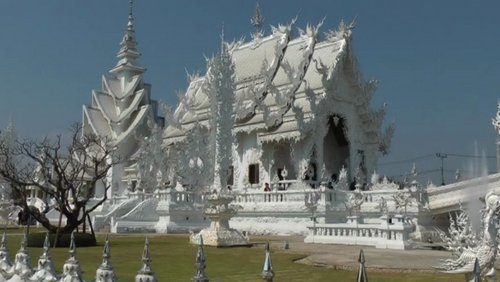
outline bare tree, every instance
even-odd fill
[[[71,127],[71,138],[68,145],[64,147],[62,138],[59,134],[55,139],[45,138],[40,141],[16,138],[15,142],[6,142],[6,140],[0,140],[0,175],[9,185],[12,190],[14,203],[22,208],[24,213],[35,219],[51,233],[70,233],[84,223],[89,214],[102,204],[107,198],[107,191],[110,187],[104,181],[109,169],[117,162],[113,147],[109,141],[94,135],[82,135],[80,124],[76,124]],[[65,219],[65,226],[51,223],[45,215],[49,208],[56,208]],[[44,198],[50,200],[50,207],[46,206],[45,210],[32,206],[31,195],[34,190]],[[91,201],[97,185],[103,185],[105,190],[102,197],[96,201]]]

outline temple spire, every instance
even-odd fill
[[[250,19],[251,25],[253,26],[254,30],[252,34],[252,38],[255,39],[259,38],[263,36],[263,28],[264,18],[261,13],[259,2],[257,2],[254,16]]]
[[[497,156],[497,171],[500,171],[500,100],[498,101],[497,112],[495,118],[492,119],[492,124],[497,132],[497,142],[496,146],[497,146],[496,150]]]
[[[222,26],[220,38],[221,41],[220,42],[221,46],[220,49],[221,57],[223,53],[224,53],[226,44],[225,43],[225,30],[224,23],[222,23]]]
[[[134,30],[133,23],[134,18],[133,17],[133,0],[129,0],[129,9],[128,22],[127,29],[132,31]]]
[[[125,70],[131,70],[141,72],[143,72],[145,69],[139,65],[136,61],[141,55],[137,48],[138,43],[135,38],[134,18],[133,13],[133,0],[129,0],[129,8],[127,26],[124,35],[120,44],[120,49],[117,54],[118,62],[115,68],[110,71],[116,73]]]

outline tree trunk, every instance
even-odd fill
[[[83,233],[86,233],[86,216],[87,218],[85,211],[85,205],[82,210],[83,212],[83,218],[84,216],[83,225]]]
[[[61,226],[62,218],[62,212],[60,212],[59,220],[58,221],[58,225],[55,238],[54,240],[54,244],[53,248],[56,248],[57,247],[57,243],[59,236],[59,231]]]

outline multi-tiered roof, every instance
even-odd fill
[[[318,126],[317,121],[323,121],[334,113],[345,115],[341,108],[347,103],[354,106],[356,112],[348,114],[359,117],[360,128],[358,129],[366,142],[379,143],[380,150],[386,151],[392,130],[382,132],[381,127],[385,112],[383,108],[377,111],[371,110],[369,105],[377,82],[363,80],[351,47],[351,37],[353,25],[347,25],[342,22],[337,30],[327,32],[324,40],[318,39],[322,22],[316,26],[307,26],[305,30],[299,29],[299,37],[292,37],[295,19],[288,25],[273,27],[270,35],[264,36],[261,30],[253,32],[251,41],[233,43],[230,51],[235,67],[234,126],[233,133],[247,133],[256,132],[259,143],[285,139],[297,141],[308,135]],[[166,131],[165,138],[167,144],[177,142],[184,139],[186,133],[197,123],[208,127],[211,113],[209,99],[204,86],[207,82],[206,76],[193,78],[180,102]],[[262,25],[252,18],[252,23],[257,29]]]
[[[93,133],[110,139],[118,149],[119,156],[123,159],[127,159],[137,151],[138,141],[136,137],[143,136],[148,133],[147,121],[155,118],[156,102],[150,99],[150,85],[144,82],[143,76],[146,69],[137,62],[140,56],[135,38],[134,21],[131,2],[127,27],[117,55],[117,65],[106,74],[102,76],[102,90],[92,90],[92,104],[83,106],[83,119],[84,133]]]

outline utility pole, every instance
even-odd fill
[[[444,176],[444,159],[448,157],[449,156],[445,153],[436,153],[436,157],[441,159],[441,178],[442,182],[441,185],[443,186],[445,185]]]

